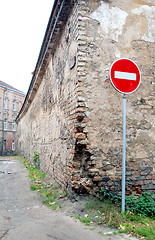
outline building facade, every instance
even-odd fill
[[[5,83],[1,81],[0,82],[0,155],[7,155],[14,154],[16,153],[17,139],[17,128],[15,120],[19,112],[24,100],[25,96],[26,95],[22,92]]]
[[[109,80],[109,70],[112,63],[118,58],[130,58],[139,66],[142,76],[142,82],[139,89],[127,97],[127,151],[126,174],[126,194],[142,193],[143,189],[151,192],[155,191],[155,166],[154,107],[155,99],[154,92],[155,81],[154,77],[155,57],[155,4],[153,0],[117,0],[113,1],[87,0],[55,0],[34,74],[25,101],[17,118],[18,128],[18,152],[31,160],[34,151],[39,152],[41,168],[49,174],[72,195],[72,190],[79,192],[99,192],[102,188],[109,191],[120,191],[122,174],[122,100],[123,96],[113,88]]]

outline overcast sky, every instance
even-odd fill
[[[26,93],[32,78],[32,72],[34,71],[40,50],[41,46],[48,22],[52,8],[54,0],[0,0],[0,80],[5,82],[18,89]]]

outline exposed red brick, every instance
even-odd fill
[[[93,177],[94,181],[99,182],[97,181],[102,181],[102,177],[94,177],[94,179]]]

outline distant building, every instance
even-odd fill
[[[9,85],[1,81],[0,82],[0,155],[7,155],[15,153],[16,151],[17,138],[16,133],[16,125],[15,120],[22,105],[25,98],[25,94],[24,93]]]

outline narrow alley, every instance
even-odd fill
[[[96,227],[94,231],[90,231],[90,228],[81,223],[77,220],[71,218],[64,213],[59,212],[55,212],[51,210],[47,207],[43,205],[40,198],[37,194],[37,192],[32,192],[30,189],[28,174],[24,166],[19,159],[9,158],[2,158],[1,156],[0,161],[0,239],[7,240],[44,240],[48,239],[55,240],[99,240],[136,239],[135,237],[130,238],[126,235],[110,235],[112,236],[105,235],[104,230],[106,233],[109,229],[102,229],[103,234],[99,234],[100,230]]]

